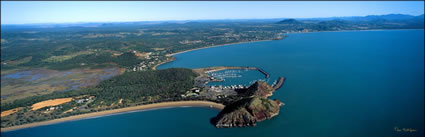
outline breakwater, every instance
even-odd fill
[[[276,90],[277,90],[283,86],[285,79],[284,77],[279,77],[277,82],[274,86],[273,84],[273,89]]]
[[[270,77],[270,75],[262,69],[254,67],[258,70],[258,71],[264,74],[266,79]]]

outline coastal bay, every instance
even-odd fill
[[[423,129],[423,71],[423,30],[374,30],[369,31],[320,32],[308,33],[296,33],[290,34],[284,40],[245,44],[238,44],[228,47],[218,47],[176,55],[177,60],[158,67],[160,69],[175,67],[202,68],[212,66],[221,66],[234,65],[259,67],[271,74],[270,79],[276,79],[279,75],[287,78],[284,87],[276,92],[272,97],[282,100],[286,104],[280,115],[276,117],[276,122],[266,126],[275,127],[285,127],[281,133],[271,129],[261,128],[266,125],[258,126],[259,130],[268,131],[270,136],[383,136],[396,136],[401,134],[393,130],[395,126],[416,129]],[[419,130],[408,135],[414,136],[420,135],[424,132]],[[402,109],[409,112],[393,112],[397,109]],[[212,58],[207,56],[221,54]],[[301,133],[304,131],[312,131],[309,133]],[[374,125],[368,127],[361,125]]]
[[[417,132],[407,133],[411,136],[418,136],[423,135],[423,75],[423,30],[399,30],[395,31],[328,32],[292,34],[284,40],[239,44],[198,50],[175,55],[176,60],[157,67],[161,69],[176,67],[197,68],[216,66],[252,66],[261,68],[270,73],[270,78],[275,79],[281,76],[288,78],[283,88],[278,89],[271,98],[282,100],[286,104],[278,115],[273,120],[265,121],[254,128],[216,129],[208,123],[207,119],[215,116],[218,112],[203,108],[176,108],[132,113],[131,116],[126,114],[95,118],[88,121],[84,120],[62,123],[49,128],[37,127],[2,133],[5,136],[33,135],[38,136],[57,136],[59,131],[71,136],[85,135],[81,133],[72,133],[66,129],[71,126],[75,129],[90,129],[90,135],[105,136],[118,135],[111,132],[105,131],[105,129],[114,129],[114,131],[125,131],[127,136],[138,136],[141,130],[146,136],[174,136],[178,135],[191,136],[291,136],[396,136],[401,135],[393,127],[417,129]],[[97,129],[95,125],[104,123],[123,126],[107,126]],[[162,130],[170,131],[167,133],[158,133],[160,124]],[[157,123],[172,120],[166,125]],[[51,128],[58,131],[49,134]],[[213,58],[210,55],[221,55]],[[403,113],[397,111],[403,109]]]
[[[99,112],[95,112],[84,114],[67,117],[63,118],[46,121],[33,123],[22,125],[5,128],[2,128],[1,131],[4,132],[16,130],[25,128],[29,128],[34,127],[59,123],[64,122],[76,120],[80,120],[90,118],[105,116],[122,113],[129,112],[145,110],[150,110],[163,108],[182,107],[190,106],[193,107],[207,107],[220,110],[224,108],[224,105],[213,102],[207,101],[176,101],[174,102],[164,102],[152,104],[151,104],[129,107],[118,109],[103,111]]]
[[[223,46],[227,46],[235,44],[239,44],[248,43],[259,42],[270,41],[272,40],[260,40],[256,41],[242,42],[231,43],[227,44],[222,44],[209,46],[198,48],[191,49],[177,52],[165,55],[168,57],[172,57],[172,59],[166,60],[157,64],[151,68],[154,70],[156,70],[158,66],[174,61],[176,59],[173,56],[184,53],[193,51],[198,50],[210,48]]]
[[[425,137],[425,88],[424,1],[370,2],[260,2],[202,2],[198,1],[168,2],[27,2],[1,1],[2,18],[1,29],[1,114],[0,133],[1,137],[171,137],[370,137]]]

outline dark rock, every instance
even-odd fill
[[[251,126],[255,126],[257,122],[264,121],[262,120],[270,119],[275,116],[279,113],[279,107],[283,104],[278,101],[274,101],[266,98],[258,97],[254,97],[250,98],[246,98],[238,101],[225,107],[216,117],[211,119],[211,123],[215,125],[217,128],[240,127]]]
[[[251,97],[251,96],[262,97],[267,97],[271,96],[274,91],[274,89],[269,85],[266,82],[262,81],[258,81],[251,85],[244,93],[240,93],[244,96]]]
[[[266,83],[262,81],[258,81],[250,86],[244,93],[240,93],[243,98],[235,102],[228,105],[215,117],[211,119],[211,123],[218,128],[241,127],[252,126],[256,126],[256,123],[264,120],[269,119],[279,114],[280,106],[284,105],[280,101],[267,99],[268,96],[271,96],[274,89]]]

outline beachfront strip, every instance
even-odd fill
[[[172,102],[164,102],[152,104],[136,106],[117,109],[90,113],[72,116],[57,119],[40,122],[33,123],[16,126],[4,128],[1,128],[1,132],[5,132],[10,131],[26,128],[34,127],[38,126],[54,124],[64,122],[89,118],[97,117],[102,116],[106,116],[114,114],[119,114],[129,112],[134,112],[144,110],[149,110],[165,108],[176,107],[183,107],[187,106],[200,107],[206,107],[221,110],[226,106],[223,105],[218,103],[207,101],[176,101]]]

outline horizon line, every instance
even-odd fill
[[[314,17],[294,18],[287,17],[267,18],[242,18],[238,19],[232,18],[209,19],[184,19],[164,20],[147,20],[141,21],[143,20],[135,21],[86,21],[66,22],[49,22],[29,23],[20,23],[4,24],[0,23],[0,25],[45,25],[52,24],[50,25],[57,24],[74,24],[93,23],[125,23],[144,22],[155,22],[180,21],[205,21],[224,20],[264,20],[283,19],[314,19],[333,18],[337,18],[356,17],[361,17],[374,16],[393,15],[402,15],[415,16],[419,16],[424,15],[424,13],[417,15],[407,14],[395,13],[392,13],[388,14],[379,14],[381,15],[374,14],[362,16],[338,16],[318,17]]]

